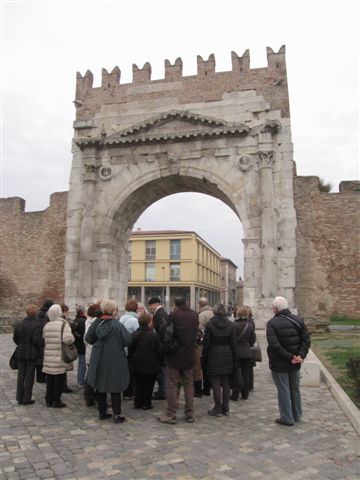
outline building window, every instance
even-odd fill
[[[155,281],[156,277],[156,274],[155,263],[146,263],[145,266],[145,281]]]
[[[146,254],[145,256],[147,260],[152,260],[156,258],[156,241],[152,240],[148,240],[150,241],[146,241]]]
[[[170,259],[173,260],[177,260],[181,258],[181,241],[179,240],[170,240]]]
[[[180,274],[181,270],[180,268],[180,264],[176,264],[172,263],[174,264],[170,264],[170,281],[180,281]]]

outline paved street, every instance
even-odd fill
[[[165,409],[164,401],[154,402],[154,410],[144,412],[133,409],[131,403],[123,402],[123,411],[128,421],[121,425],[108,421],[99,421],[94,407],[85,408],[81,389],[75,385],[74,373],[69,374],[69,386],[74,388],[74,392],[62,396],[68,407],[63,409],[45,408],[45,385],[35,384],[33,396],[37,403],[29,406],[18,406],[15,398],[16,372],[9,370],[8,361],[14,348],[11,335],[1,335],[1,479],[103,479],[109,477],[120,480],[141,479],[166,479],[173,480],[214,479],[218,480],[239,479],[294,480],[315,479],[358,479],[360,474],[359,439],[349,422],[325,386],[318,388],[302,388],[304,420],[292,428],[276,425],[274,420],[278,414],[275,390],[266,361],[255,368],[255,389],[247,401],[231,402],[231,417],[214,418],[207,415],[207,411],[212,405],[210,397],[195,400],[196,423],[186,424],[180,410],[177,425],[165,425],[158,422],[155,417]],[[260,342],[265,346],[263,335]]]

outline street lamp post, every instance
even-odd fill
[[[163,266],[161,267],[162,271],[162,275],[163,289],[162,287],[163,293],[162,291],[163,295],[163,303],[164,307],[166,307],[165,302],[166,304],[165,299],[165,282],[164,278],[165,272],[165,267]]]

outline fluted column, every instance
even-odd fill
[[[278,284],[277,279],[278,275],[277,268],[277,251],[276,247],[277,239],[277,216],[275,207],[274,180],[273,176],[274,160],[272,151],[258,151],[258,162],[257,160],[261,181],[261,202],[262,208],[261,227],[261,248],[262,254],[261,277],[262,281],[261,290],[262,298],[265,303],[269,305],[272,297],[277,293]]]
[[[84,165],[83,192],[83,198],[84,202],[80,236],[80,252],[79,275],[79,303],[88,303],[93,296],[92,287],[92,280],[93,272],[92,270],[94,250],[94,227],[95,223],[94,214],[94,198],[97,166],[96,165],[96,152],[94,150],[87,155],[83,157]]]

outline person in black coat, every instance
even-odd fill
[[[151,403],[152,393],[156,378],[161,368],[160,357],[160,347],[161,345],[159,337],[155,330],[151,327],[152,317],[149,313],[142,313],[138,318],[139,328],[132,333],[132,342],[128,350],[128,356],[130,363],[130,369],[135,378],[135,387],[134,408],[146,410],[153,408]]]
[[[167,322],[168,318],[168,314],[162,304],[158,297],[153,297],[149,299],[148,304],[149,310],[152,315],[152,323],[153,327],[159,336],[161,341]],[[161,357],[162,367],[160,371],[156,380],[158,384],[158,391],[154,393],[152,398],[155,400],[163,400],[166,398],[165,395],[166,373],[163,363],[165,358]]]
[[[249,394],[251,369],[252,367],[252,359],[251,346],[255,344],[256,338],[254,323],[250,321],[248,307],[238,307],[236,313],[234,324],[237,344],[237,367],[241,370],[243,382],[243,386],[235,387],[232,391],[231,400],[238,401],[240,391],[243,399],[247,399]]]
[[[14,332],[13,339],[18,347],[17,351],[18,371],[16,397],[19,405],[29,405],[35,402],[32,398],[32,393],[37,363],[41,356],[41,349],[44,345],[42,334],[43,325],[37,316],[38,306],[31,304],[26,307],[26,316],[21,322],[16,325]]]
[[[237,355],[236,337],[234,325],[227,317],[224,305],[220,304],[213,308],[215,316],[207,323],[205,330],[204,336],[203,355],[209,377],[210,377],[213,390],[214,405],[213,409],[208,411],[209,415],[220,417],[222,415],[229,415],[230,377],[236,367]]]
[[[84,341],[85,329],[85,323],[87,319],[85,312],[85,307],[78,305],[76,308],[76,316],[74,320],[71,324],[72,332],[75,338],[75,345],[77,349],[78,357],[77,384],[81,386],[85,385],[86,375],[86,368],[85,353],[86,349]]]
[[[303,320],[290,312],[287,300],[283,297],[277,297],[273,300],[272,309],[275,316],[267,323],[266,332],[268,344],[267,350],[269,361],[269,365],[278,393],[278,401],[280,417],[275,420],[278,424],[289,426],[293,425],[300,420],[302,414],[300,388],[300,368],[308,352],[311,343],[309,334]]]

